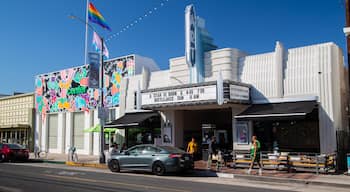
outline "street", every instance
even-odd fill
[[[1,180],[0,187],[0,191],[16,192],[27,191],[48,191],[53,192],[57,191],[61,192],[66,191],[82,191],[86,192],[91,191],[128,191],[139,192],[152,191],[187,192],[192,192],[229,191],[237,191],[241,192],[248,191],[280,191],[278,190],[265,189],[243,186],[237,186],[194,182],[193,183],[189,177],[188,181],[174,180],[164,178],[155,176],[149,177],[143,174],[109,174],[97,172],[74,170],[69,170],[58,168],[30,166],[27,166],[19,164],[8,164],[4,163],[0,165],[0,174]]]
[[[61,192],[70,191],[116,191],[151,192],[155,191],[184,192],[194,192],[198,191],[203,192],[220,192],[231,191],[240,192],[269,191],[273,192],[278,191],[293,191],[326,192],[332,191],[343,192],[349,191],[345,188],[337,188],[330,186],[324,186],[290,183],[280,183],[255,181],[240,179],[209,177],[195,173],[177,176],[173,175],[163,176],[157,176],[147,173],[136,173],[132,172],[112,173],[107,169],[101,169],[85,167],[73,167],[62,164],[36,163],[0,163],[0,192],[48,191],[53,192],[57,191]]]

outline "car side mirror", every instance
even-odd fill
[[[130,155],[131,154],[127,151],[123,153],[126,155]]]

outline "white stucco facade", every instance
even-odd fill
[[[335,43],[326,43],[287,49],[278,41],[272,52],[250,55],[238,49],[232,48],[227,48],[210,51],[205,53],[204,61],[205,77],[203,86],[217,81],[220,73],[224,82],[233,82],[243,86],[250,87],[250,103],[278,103],[290,101],[297,101],[316,100],[319,105],[319,124],[320,152],[325,153],[337,151],[336,131],[341,130],[348,130],[347,110],[348,102],[348,72],[344,65],[342,50]],[[128,112],[140,111],[137,107],[137,94],[138,90],[146,91],[167,89],[175,87],[197,86],[189,84],[189,70],[184,57],[177,57],[169,60],[169,69],[160,71],[154,63],[140,67],[136,71],[135,75],[121,79],[119,106],[112,108],[115,120]],[[186,111],[198,111],[210,109],[230,109],[231,113],[233,149],[248,149],[249,145],[237,144],[236,131],[236,123],[234,116],[240,113],[249,107],[249,103],[225,100],[222,106],[214,102],[208,103],[199,103],[195,105],[154,107],[153,110],[160,111],[162,132],[164,131],[164,127],[168,122],[172,126],[171,133],[172,142],[167,144],[180,147],[184,146],[185,131],[191,130],[188,125],[192,127],[197,125],[189,123]],[[57,139],[57,143],[53,149],[49,147],[49,131],[48,117],[54,113],[43,116],[37,112],[36,118],[35,143],[42,149],[52,153],[68,153],[68,148],[74,144],[73,138],[74,117],[75,113],[83,113],[83,130],[99,124],[97,110],[93,109],[85,112],[65,112],[57,113],[57,133],[53,134]],[[84,132],[82,140],[83,146],[77,149],[80,154],[99,155],[100,137],[99,133]],[[151,59],[140,57],[138,62],[147,62]],[[248,126],[252,129],[251,121]]]
[[[344,64],[342,52],[340,48],[334,43],[325,43],[295,48],[287,49],[279,42],[277,42],[273,51],[271,52],[254,55],[250,55],[237,49],[227,48],[212,51],[205,53],[205,82],[217,81],[219,72],[221,72],[223,80],[228,80],[251,85],[250,93],[251,103],[279,103],[284,102],[316,100],[319,104],[319,123],[320,153],[334,152],[337,148],[336,131],[341,130],[348,130],[347,110],[348,102],[348,84],[347,80],[348,72]],[[145,73],[146,77],[133,77],[129,78],[129,82],[143,80],[140,84],[147,85],[142,87],[145,92],[148,89],[160,89],[175,86],[180,86],[189,84],[189,74],[188,67],[185,61],[185,57],[177,57],[169,60],[169,70],[160,71],[152,73]],[[154,107],[154,109],[161,112],[163,123],[169,120],[173,124],[172,145],[183,147],[183,128],[187,122],[183,122],[182,118],[181,110],[196,110],[231,107],[233,116],[237,115],[249,106],[247,105],[231,105],[225,104],[221,106],[213,104],[209,105],[197,105],[178,107]],[[233,135],[233,147],[239,149],[248,149],[249,145],[237,145],[235,139],[236,135]],[[235,133],[235,119],[232,117],[232,132]],[[131,89],[136,86],[127,86]]]

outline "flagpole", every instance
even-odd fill
[[[88,12],[89,0],[86,0],[86,8],[85,27],[86,25],[85,30],[85,50],[84,61],[84,65],[87,64],[87,50],[88,52],[87,48],[88,34]]]

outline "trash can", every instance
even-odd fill
[[[347,156],[347,163],[348,171],[348,175],[350,175],[350,153],[348,153]]]

